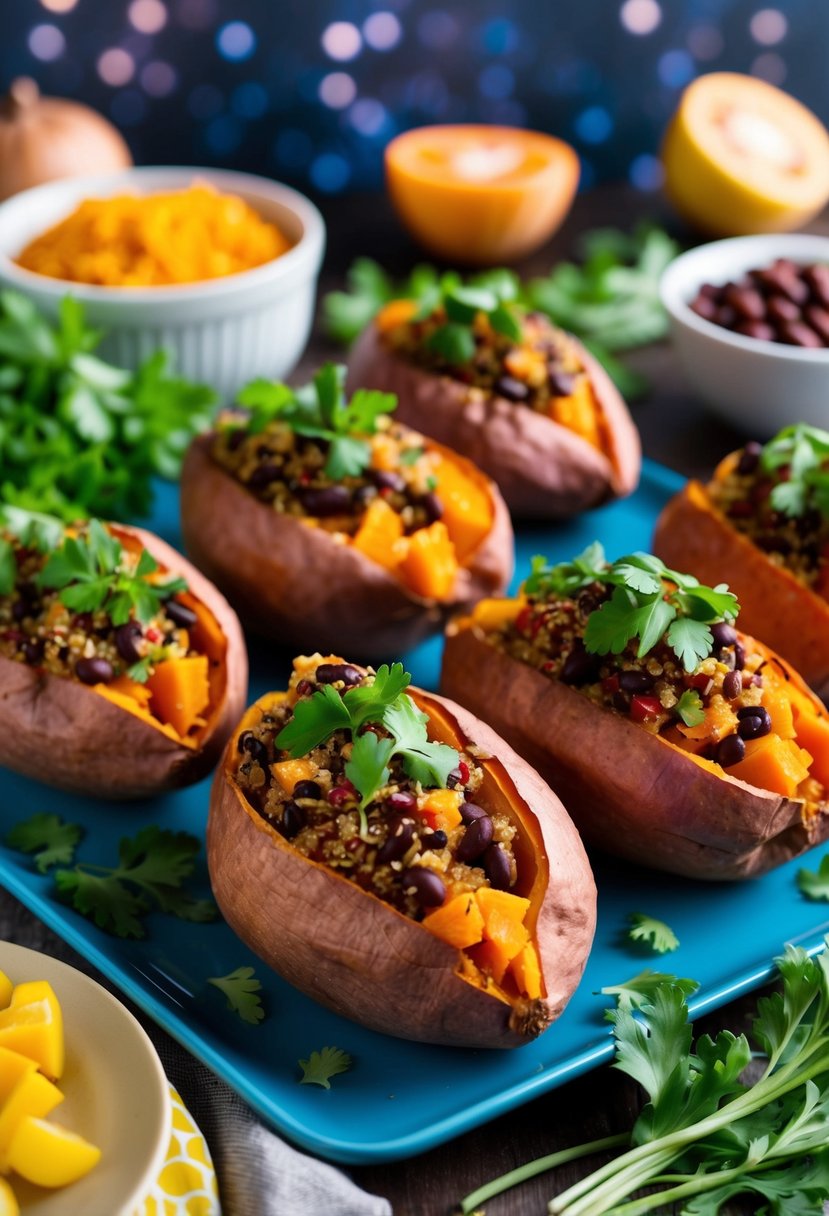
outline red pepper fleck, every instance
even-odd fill
[[[303,679],[296,684],[296,694],[301,697],[311,694],[314,690],[314,686],[310,681]]]
[[[685,687],[695,689],[701,692],[703,696],[707,695],[711,690],[713,686],[713,679],[709,676],[702,672],[694,674],[685,673],[683,676],[683,682]]]
[[[460,784],[465,784],[469,781],[470,771],[468,765],[461,759],[457,767],[460,775]]]
[[[613,694],[620,691],[620,683],[618,674],[615,673],[610,676],[602,680],[602,690],[607,694]]]
[[[664,711],[661,703],[657,697],[640,695],[634,695],[631,700],[630,715],[634,721],[643,722],[651,718],[657,717]]]
[[[526,632],[530,626],[532,621],[533,615],[532,607],[527,604],[519,613],[515,620],[515,626],[519,632]]]
[[[160,630],[154,627],[150,627],[146,631],[145,635],[148,641],[152,643],[160,643],[163,639],[163,635]]]

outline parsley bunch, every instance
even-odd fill
[[[794,517],[803,515],[807,510],[816,509],[822,516],[829,516],[829,432],[802,424],[797,424],[785,428],[762,448],[760,455],[760,468],[776,480],[770,495],[770,504],[775,510]]]
[[[162,583],[149,580],[159,569],[157,562],[147,550],[142,550],[133,572],[123,568],[123,547],[116,537],[109,533],[101,522],[93,519],[84,532],[76,536],[66,536],[61,546],[50,556],[37,578],[38,586],[61,592],[59,598],[68,608],[78,612],[105,611],[115,626],[125,624],[133,615],[142,622],[148,622],[159,612],[164,601],[174,594],[187,590],[187,583],[181,578],[172,578]]]
[[[788,945],[776,963],[783,989],[759,999],[750,1038],[723,1030],[714,1039],[704,1034],[694,1042],[687,1001],[694,982],[651,973],[611,990],[619,1000],[610,1015],[616,1046],[615,1067],[640,1083],[648,1099],[629,1134],[603,1141],[605,1148],[625,1144],[628,1150],[549,1201],[550,1216],[641,1216],[680,1203],[686,1216],[713,1216],[736,1196],[749,1193],[758,1197],[756,1210],[771,1215],[819,1213],[829,1193],[829,952],[810,958],[803,949]],[[546,1169],[597,1151],[595,1142],[529,1164],[465,1197],[460,1208],[469,1214],[486,1199]],[[758,1055],[766,1061],[753,1085],[742,1077],[749,1062]],[[635,1200],[629,1197],[647,1187],[661,1188]]]
[[[652,650],[663,637],[687,671],[691,672],[712,652],[713,640],[710,625],[716,622],[735,620],[739,611],[738,601],[724,583],[712,588],[700,584],[696,578],[670,569],[655,556],[638,552],[608,564],[602,547],[597,541],[571,561],[552,566],[542,557],[533,558],[530,577],[524,582],[524,592],[529,596],[569,596],[579,589],[597,583],[614,587],[611,597],[589,616],[584,637],[585,649],[594,654],[623,653],[631,639],[638,639],[637,656],[641,658]],[[694,702],[690,698],[686,708],[693,710]]]
[[[412,679],[399,662],[391,666],[383,665],[378,669],[372,683],[349,688],[344,695],[330,685],[325,685],[309,698],[297,701],[292,718],[276,737],[275,744],[297,758],[305,756],[339,730],[350,731],[353,743],[351,756],[345,767],[345,774],[361,795],[360,812],[363,832],[366,827],[365,809],[390,777],[390,760],[397,755],[409,777],[427,787],[446,787],[449,774],[458,765],[458,752],[450,746],[429,741],[426,729],[428,717],[419,711],[405,691]],[[363,729],[369,725],[382,727],[386,733],[383,737]]]
[[[192,436],[209,425],[216,394],[209,388],[170,374],[168,355],[161,350],[146,360],[134,374],[105,362],[93,354],[102,335],[85,324],[83,308],[71,295],[62,300],[57,322],[48,321],[28,298],[11,291],[0,292],[0,502],[51,512],[68,522],[93,515],[120,519],[147,514],[152,502],[152,478],[157,475],[173,479],[178,476],[181,460]]]
[[[394,411],[398,402],[394,395],[374,390],[357,390],[347,402],[344,392],[345,370],[343,366],[328,363],[321,368],[311,384],[296,390],[285,384],[260,379],[249,383],[238,395],[238,403],[251,411],[249,420],[243,423],[229,422],[230,427],[242,425],[251,434],[260,434],[271,421],[278,419],[287,423],[297,435],[325,440],[329,444],[325,472],[334,482],[348,476],[359,476],[371,461],[371,445],[366,439],[377,432],[379,418]]]

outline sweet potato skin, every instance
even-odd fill
[[[513,570],[513,532],[507,509],[498,491],[492,485],[493,525],[467,567],[460,568],[452,599],[447,603],[425,599],[408,590],[398,578],[355,548],[335,541],[330,533],[274,511],[248,491],[213,460],[210,454],[211,434],[196,438],[186,455],[181,482],[181,516],[185,548],[199,567],[223,590],[252,630],[296,648],[344,650],[362,659],[382,657],[410,648],[441,627],[453,611],[507,586]],[[467,469],[470,463],[452,453],[451,457]]]
[[[824,700],[829,696],[829,603],[798,580],[790,571],[775,564],[750,540],[730,526],[726,517],[715,508],[701,482],[691,480],[664,508],[657,521],[652,550],[672,568],[689,571],[710,585],[726,581],[741,604],[740,623],[749,632],[759,637],[786,659]]]
[[[711,880],[751,878],[787,861],[829,837],[829,814],[821,815],[807,827],[803,821],[803,802],[752,787],[730,776],[700,766],[681,751],[622,716],[595,705],[577,691],[547,677],[489,645],[474,627],[452,627],[446,642],[441,689],[475,712],[486,712],[493,727],[556,788],[583,837],[592,845],[640,864],[694,878]],[[802,681],[789,668],[787,676],[819,706]]]
[[[248,662],[247,651],[238,618],[222,595],[183,556],[152,533],[118,524],[112,528],[117,537],[133,537],[167,569],[185,578],[193,596],[211,610],[227,642],[225,688],[198,749],[179,744],[145,720],[127,712],[84,684],[47,673],[8,658],[0,658],[0,764],[24,775],[76,793],[113,799],[133,799],[149,797],[198,781],[213,768],[244,705],[247,693]]]
[[[635,490],[641,467],[641,444],[627,407],[603,368],[572,338],[592,384],[605,421],[608,455],[599,451],[581,437],[551,419],[499,396],[488,396],[446,376],[437,376],[405,362],[384,346],[373,324],[362,333],[349,357],[346,392],[363,387],[394,393],[398,398],[397,418],[466,456],[495,480],[513,516],[528,519],[563,519]]]
[[[460,952],[374,896],[298,853],[279,833],[253,810],[232,778],[233,738],[214,780],[207,833],[207,852],[212,888],[226,921],[251,948],[291,983],[338,1013],[384,1033],[431,1043],[490,1048],[514,1047],[530,1041],[561,1013],[580,979],[595,931],[596,893],[589,864],[577,833],[555,794],[501,739],[462,708],[432,694],[410,689],[420,707],[449,723],[459,743],[470,738],[491,755],[500,779],[526,807],[523,813],[537,821],[549,876],[538,914],[535,933],[546,989],[544,1000],[522,999],[512,1006],[459,978]],[[241,729],[261,714],[261,701],[246,714]]]

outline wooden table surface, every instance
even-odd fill
[[[633,1081],[605,1066],[424,1155],[401,1162],[356,1168],[349,1171],[361,1187],[390,1199],[396,1216],[449,1216],[460,1197],[490,1179],[537,1157],[630,1128],[639,1107],[640,1091]],[[718,456],[740,443],[740,436],[709,416],[689,396],[667,343],[636,351],[628,361],[650,379],[651,391],[633,410],[646,454],[687,474],[704,474]],[[343,272],[355,255],[368,254],[399,274],[424,257],[402,234],[382,198],[372,197],[332,201],[326,209],[330,243],[321,289],[342,285]],[[546,249],[518,269],[531,275],[543,272],[557,259],[572,256],[579,231],[598,226],[613,225],[628,229],[645,216],[669,223],[656,198],[619,187],[604,187],[579,198],[566,225]],[[0,937],[51,954],[95,976],[104,986],[113,987],[8,893],[0,889]],[[487,1216],[544,1216],[548,1199],[585,1173],[578,1163],[534,1180],[486,1204]],[[699,1027],[745,1029],[756,998],[750,995],[699,1021]],[[316,333],[295,377],[299,383],[324,358],[343,355]],[[829,221],[823,219],[813,230],[829,232]],[[226,1213],[225,1216],[254,1216],[258,1213]]]

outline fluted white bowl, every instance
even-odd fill
[[[193,380],[208,383],[228,400],[251,378],[285,378],[299,361],[307,341],[313,317],[317,279],[325,243],[325,227],[318,209],[299,192],[263,177],[224,170],[184,167],[143,167],[112,174],[65,179],[27,190],[0,204],[0,285],[22,291],[47,313],[55,316],[62,298],[69,293],[83,303],[89,324],[106,332],[98,353],[119,366],[134,369],[159,346],[172,352],[177,370]],[[197,180],[206,181],[222,192],[241,196],[265,219],[275,222],[293,245],[285,254],[256,268],[220,278],[188,284],[141,288],[96,286],[53,279],[23,269],[13,261],[29,241],[70,214],[82,200],[128,192],[146,194],[184,189]]]

